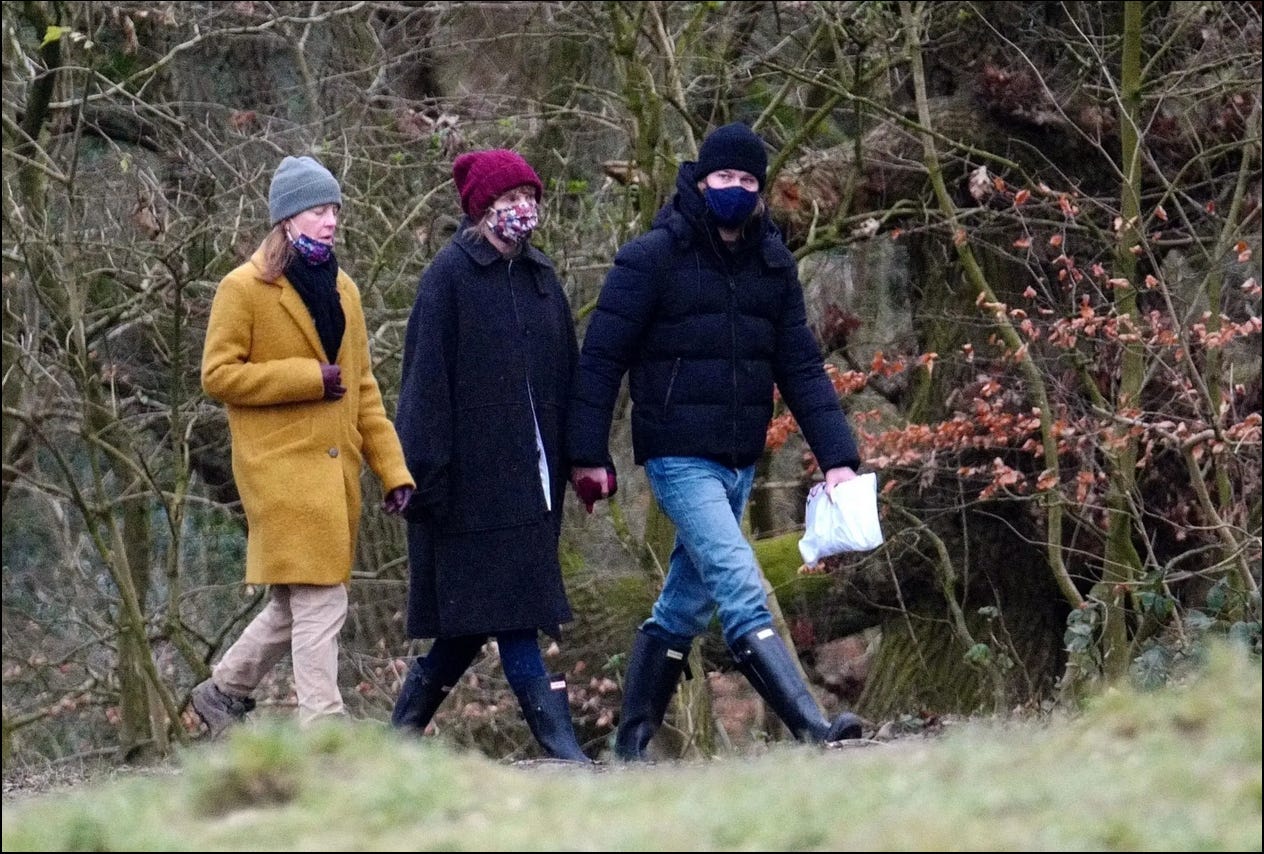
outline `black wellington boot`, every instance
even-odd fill
[[[799,741],[817,743],[858,738],[862,735],[861,718],[849,712],[842,713],[832,723],[826,720],[801,675],[784,642],[771,627],[751,631],[741,637],[731,651],[739,669]]]
[[[392,713],[391,726],[421,736],[439,707],[453,688],[453,684],[443,685],[441,679],[433,673],[424,658],[416,657],[406,676]]]
[[[521,691],[515,689],[522,712],[534,737],[548,755],[557,759],[588,764],[592,764],[592,760],[582,751],[575,734],[570,710],[565,678],[560,675],[534,677]]]
[[[661,725],[668,706],[686,667],[689,650],[675,648],[639,629],[630,655],[623,691],[623,700],[615,742],[615,752],[618,758],[626,761],[647,760],[646,748]]]

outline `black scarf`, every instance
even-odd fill
[[[326,263],[313,265],[308,263],[300,256],[294,257],[286,267],[285,276],[302,298],[312,317],[329,362],[336,362],[346,325],[344,313],[336,286],[338,267],[336,258],[332,253]]]

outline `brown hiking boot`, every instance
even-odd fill
[[[237,697],[226,693],[219,689],[210,678],[193,688],[191,695],[191,701],[193,708],[208,728],[212,738],[217,738],[227,729],[244,721],[246,714],[255,708],[255,701],[248,697]]]

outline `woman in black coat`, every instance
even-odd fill
[[[571,309],[550,260],[528,241],[537,221],[542,185],[534,170],[514,151],[500,149],[463,153],[452,166],[466,220],[422,276],[408,326],[397,425],[408,467],[419,485],[407,509],[410,576],[407,626],[411,637],[436,639],[428,654],[413,661],[393,713],[392,724],[419,734],[490,636],[496,637],[504,670],[532,732],[545,751],[554,758],[588,762],[574,735],[564,679],[547,674],[536,639],[540,630],[557,637],[560,624],[572,619],[557,556],[563,498],[570,466],[564,458],[565,414],[578,355]]]

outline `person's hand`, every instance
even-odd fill
[[[400,515],[408,505],[414,491],[413,487],[406,485],[401,485],[391,490],[382,501],[382,510],[389,515]]]
[[[615,473],[603,467],[576,467],[572,469],[571,482],[577,496],[584,505],[587,512],[591,514],[595,503],[614,494],[616,488]]]
[[[837,485],[852,479],[857,476],[856,472],[850,467],[843,466],[831,469],[825,472],[825,477],[826,491],[827,495],[832,494],[833,488]]]
[[[336,364],[321,363],[320,367],[324,386],[324,400],[338,400],[342,398],[346,391],[345,387],[341,384],[341,368]]]

